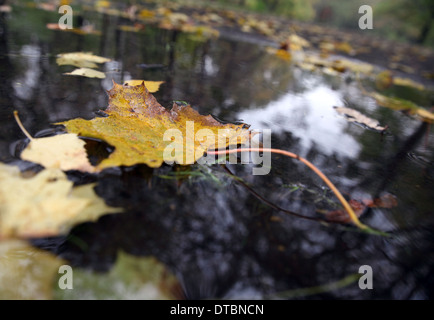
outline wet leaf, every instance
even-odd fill
[[[65,75],[82,76],[90,78],[98,78],[103,79],[106,77],[104,72],[101,72],[93,69],[87,68],[78,68],[80,69],[76,69],[71,72],[67,73],[62,73]]]
[[[85,142],[78,138],[77,134],[63,134],[50,137],[40,138],[33,138],[20,155],[21,159],[39,164],[47,168],[56,168],[64,171],[75,170],[90,172],[94,171],[93,166],[89,162],[85,148]]]
[[[30,139],[30,143],[26,147],[20,154],[20,158],[23,160],[29,161],[40,164],[46,168],[51,168],[63,170],[63,171],[74,170],[93,172],[94,168],[90,163],[85,148],[85,142],[78,138],[77,134],[65,134],[41,138],[33,138],[27,131],[22,124],[18,116],[18,112],[14,111],[14,116],[19,126],[25,135]]]
[[[289,61],[291,60],[291,53],[285,50],[281,49],[277,50],[275,54],[280,58],[284,60]]]
[[[375,99],[377,104],[381,106],[389,108],[395,110],[406,111],[411,114],[419,116],[422,120],[430,122],[434,120],[434,114],[431,112],[423,108],[418,106],[412,102],[407,100],[397,98],[393,98],[385,96],[375,92],[368,94]]]
[[[422,91],[426,89],[424,85],[421,84],[410,79],[406,78],[395,77],[393,80],[394,85],[403,86],[414,88],[418,90]]]
[[[74,290],[61,290],[57,289],[55,292],[55,299],[74,300],[79,300],[83,299],[90,300],[116,300],[120,299],[133,300],[163,300],[182,299],[183,297],[181,286],[178,280],[170,271],[166,266],[153,257],[136,257],[120,251],[114,266],[108,273],[98,273],[74,268]]]
[[[164,161],[182,164],[191,164],[201,158],[208,149],[212,150],[221,147],[245,143],[250,138],[251,132],[247,129],[245,124],[222,124],[210,116],[202,116],[190,106],[174,104],[170,111],[161,106],[143,84],[136,86],[124,86],[114,83],[114,87],[109,92],[109,106],[104,112],[109,116],[85,120],[80,118],[58,123],[64,125],[68,132],[76,133],[82,136],[95,138],[103,140],[115,147],[114,152],[97,166],[99,170],[115,166],[130,166],[142,163],[154,168],[160,167]],[[166,147],[180,152],[168,153]],[[197,133],[205,135],[197,137]]]
[[[142,84],[143,82],[147,89],[150,93],[154,93],[158,91],[160,87],[164,82],[165,81],[153,81],[135,80],[129,80],[124,82],[124,85],[131,86],[137,86]]]
[[[382,131],[386,130],[386,127],[382,127],[377,120],[370,118],[356,110],[350,108],[344,107],[334,107],[334,108],[339,114],[344,115],[346,119],[350,122],[354,122],[362,125],[370,129],[372,129],[378,131]]]
[[[60,66],[65,65],[70,65],[75,66],[79,68],[97,68],[99,64],[105,63],[111,61],[110,59],[103,57],[94,55],[90,52],[72,52],[70,53],[63,53],[57,55],[56,63]]]
[[[292,51],[302,50],[304,48],[308,48],[312,45],[307,40],[295,34],[291,34],[288,38],[289,49]]]
[[[150,10],[144,9],[142,9],[138,14],[138,16],[142,19],[147,19],[154,18],[155,16],[155,12]]]
[[[74,226],[85,221],[95,221],[101,216],[108,213],[121,212],[121,209],[108,207],[95,193],[91,184],[73,188],[73,184],[62,171],[55,169],[46,169],[30,178],[23,178],[18,167],[0,164],[0,177],[2,181],[0,188],[0,238],[20,237],[19,238],[50,236],[65,234]]]
[[[0,242],[0,300],[49,300],[53,298],[53,285],[58,275],[58,268],[66,262],[56,257],[50,253],[33,247],[23,240],[4,240]]]
[[[387,70],[380,72],[376,77],[375,81],[375,85],[378,90],[384,90],[388,88],[393,85],[394,79],[391,71]]]
[[[374,70],[374,66],[368,63],[360,62],[347,59],[341,59],[339,60],[335,60],[333,63],[333,68],[336,69],[343,69],[351,71],[355,73],[369,74],[373,72]]]

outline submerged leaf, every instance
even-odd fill
[[[86,299],[89,300],[123,299],[132,300],[163,300],[182,299],[183,297],[181,285],[178,280],[166,266],[153,257],[136,257],[120,251],[115,265],[108,273],[97,273],[74,268],[74,290],[55,290],[55,299],[74,300]]]
[[[114,83],[114,87],[109,92],[109,106],[104,112],[109,116],[85,120],[80,118],[58,123],[64,125],[68,132],[76,133],[82,136],[95,138],[103,140],[115,147],[114,152],[97,166],[99,170],[115,166],[130,166],[142,163],[154,168],[160,167],[164,161],[169,163],[192,164],[204,155],[205,151],[245,143],[250,137],[251,133],[245,124],[222,124],[210,116],[202,116],[190,106],[174,104],[170,111],[162,107],[147,89],[143,83],[138,86],[124,86]]]
[[[20,237],[21,238],[47,236],[53,236],[67,233],[73,226],[86,221],[95,221],[102,215],[121,211],[121,209],[109,207],[95,193],[93,189],[94,185],[86,185],[75,188],[62,171],[54,169],[46,169],[28,179],[22,177],[17,167],[0,164],[0,178],[3,182],[0,186],[0,238]]]
[[[12,240],[0,241],[0,300],[49,300],[53,298],[53,292],[52,288],[54,281],[57,278],[59,267],[66,262],[56,257],[52,254],[29,245],[25,240]]]

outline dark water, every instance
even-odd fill
[[[95,22],[102,35],[80,35],[46,29],[45,23],[58,21],[58,14],[18,6],[9,14],[2,14],[0,44],[0,161],[19,165],[23,169],[34,165],[19,160],[18,151],[26,141],[13,119],[12,110],[18,110],[25,127],[35,136],[51,133],[52,123],[77,117],[92,118],[97,110],[106,108],[108,99],[106,92],[112,85],[112,79],[119,83],[129,79],[166,81],[155,95],[161,105],[169,107],[173,100],[186,100],[202,114],[210,114],[227,121],[243,120],[254,129],[272,129],[272,146],[297,153],[317,165],[346,196],[353,199],[373,199],[390,193],[399,201],[397,207],[368,209],[361,218],[364,223],[392,234],[389,238],[362,233],[353,228],[295,217],[278,211],[267,205],[238,183],[220,166],[191,166],[192,176],[182,181],[163,178],[177,169],[167,166],[153,170],[143,166],[109,169],[96,176],[70,172],[69,177],[78,183],[97,182],[96,191],[109,205],[126,208],[125,214],[104,216],[96,223],[86,223],[78,226],[66,237],[35,239],[33,243],[66,259],[71,265],[104,272],[112,268],[119,250],[138,256],[154,256],[166,264],[178,277],[188,298],[270,298],[289,290],[318,286],[336,281],[358,272],[360,265],[370,265],[373,271],[373,290],[361,290],[356,282],[340,289],[301,297],[319,299],[429,299],[434,297],[434,203],[434,136],[432,126],[400,112],[376,106],[374,100],[364,95],[351,77],[325,75],[318,72],[308,72],[265,52],[264,43],[222,36],[218,39],[200,40],[188,34],[149,27],[139,33],[120,31],[117,25],[129,22],[118,17],[86,12],[85,18]],[[276,205],[308,217],[322,218],[321,210],[336,209],[337,202],[332,193],[316,175],[296,161],[273,154],[270,174],[263,176],[252,176],[252,166],[228,164],[227,168],[246,182],[259,194]],[[114,60],[104,65],[108,77],[104,80],[65,76],[72,68],[56,65],[56,53],[88,51]],[[390,127],[385,135],[348,122],[336,113],[332,106],[345,106],[356,109]],[[432,93],[418,93],[411,90],[396,92],[421,104],[433,104]],[[162,68],[146,69],[140,64],[161,64]]]

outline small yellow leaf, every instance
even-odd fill
[[[145,19],[151,18],[155,17],[155,12],[145,9],[144,9],[140,11],[138,15],[140,18]]]
[[[291,59],[291,53],[287,51],[282,49],[278,49],[276,52],[276,56],[277,56],[282,59],[286,61],[290,61]]]
[[[98,78],[103,79],[106,77],[104,72],[101,72],[93,69],[87,68],[78,68],[80,69],[76,69],[69,73],[62,73],[65,75],[84,76],[84,77],[93,78]]]
[[[384,90],[388,88],[393,84],[394,80],[393,76],[391,71],[387,70],[380,72],[376,77],[375,82],[376,88],[379,90]]]
[[[163,85],[164,81],[153,81],[135,80],[128,80],[124,82],[124,85],[131,86],[137,86],[142,84],[143,83],[148,90],[149,92],[154,93],[158,91],[162,83]]]
[[[354,50],[348,42],[338,42],[334,44],[335,48],[335,50],[343,52],[350,55],[354,53]]]
[[[97,64],[105,63],[112,60],[107,58],[99,56],[94,55],[90,52],[72,52],[70,53],[66,53],[58,54],[57,57],[56,62],[59,66],[64,65],[72,65],[81,68],[97,68]]]
[[[100,8],[109,8],[110,6],[110,1],[100,0],[99,0],[95,2],[95,7]]]
[[[291,49],[292,50],[301,50],[302,48],[306,48],[311,46],[311,44],[305,39],[295,34],[291,34],[288,38],[288,42]]]
[[[393,80],[394,85],[405,86],[414,88],[421,91],[425,90],[425,86],[421,84],[410,79],[406,78],[395,77]]]
[[[65,171],[72,170],[76,170],[88,172],[94,172],[95,168],[89,162],[85,148],[84,149],[85,142],[78,138],[77,134],[63,134],[44,138],[33,138],[20,155],[21,159],[37,163],[47,168],[56,168]]]

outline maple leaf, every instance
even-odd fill
[[[99,170],[116,166],[130,166],[142,163],[154,168],[160,167],[164,161],[171,163],[176,162],[184,165],[193,163],[203,156],[206,151],[246,143],[252,134],[246,124],[224,124],[214,119],[211,115],[205,116],[201,115],[189,105],[179,105],[175,103],[170,111],[160,105],[143,83],[136,86],[121,85],[114,83],[113,88],[108,91],[109,97],[109,105],[105,112],[107,116],[86,120],[79,118],[55,124],[65,125],[67,131],[82,136],[100,139],[115,147],[114,151],[95,168]],[[168,148],[182,151],[180,152],[168,152]]]
[[[67,233],[73,226],[86,221],[94,221],[104,214],[121,212],[121,209],[109,207],[95,193],[91,184],[73,188],[73,182],[69,181],[64,173],[57,169],[46,169],[30,178],[22,178],[18,167],[0,164],[0,178],[3,182],[0,186],[0,239],[16,237],[21,238],[47,236],[52,236]]]

